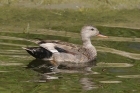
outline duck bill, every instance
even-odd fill
[[[96,35],[99,37],[107,38],[109,37],[101,34]]]

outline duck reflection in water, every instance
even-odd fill
[[[90,90],[96,88],[97,88],[97,86],[93,81],[92,83],[92,79],[87,77],[87,75],[92,74],[96,74],[90,69],[95,66],[96,66],[96,60],[93,61],[95,62],[91,62],[84,64],[78,64],[77,63],[78,67],[73,64],[62,65],[58,66],[57,70],[56,71],[55,66],[48,61],[38,60],[40,59],[37,59],[33,60],[28,64],[26,68],[29,69],[31,69],[38,72],[40,77],[39,80],[34,80],[30,82],[46,82],[47,80],[54,79],[59,79],[64,77],[60,76],[59,75],[58,73],[82,73],[85,77],[80,78],[79,82],[84,86],[81,87],[85,90]],[[56,75],[57,74],[57,76],[52,76],[55,75]]]
[[[65,73],[85,73],[85,71],[87,75],[87,73],[91,73],[94,72],[90,69],[94,66],[96,66],[96,60],[93,61],[95,62],[89,62],[81,64],[80,63],[78,64],[67,64],[59,65],[56,70],[56,68],[55,68],[54,64],[51,63],[51,62],[38,59],[34,59],[36,60],[33,60],[28,64],[26,68],[30,69],[34,69],[33,70],[38,72],[42,74],[47,74],[45,75],[49,74],[62,73],[60,72]]]

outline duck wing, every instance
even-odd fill
[[[38,42],[39,45],[44,48],[49,50],[50,51],[54,53],[55,52],[68,53],[74,55],[79,54],[79,50],[81,49],[81,46],[74,44],[70,43],[57,40],[40,40],[40,42]]]
[[[37,44],[39,44],[39,47],[23,47],[23,49],[24,49],[31,55],[37,59],[39,59],[50,58],[54,52],[66,53],[74,55],[77,53],[75,53],[76,49],[77,49],[77,46],[71,43],[64,42],[57,40],[40,40],[36,41],[31,41]],[[72,51],[74,48],[75,51]]]

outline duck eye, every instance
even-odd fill
[[[93,31],[95,29],[92,28],[91,30]]]

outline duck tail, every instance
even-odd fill
[[[25,50],[31,55],[37,59],[41,59],[48,58],[48,59],[52,56],[52,52],[51,52],[44,48],[40,47],[21,47]]]

